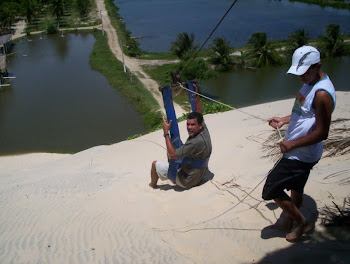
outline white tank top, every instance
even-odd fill
[[[316,118],[316,112],[312,105],[317,91],[322,90],[327,91],[333,100],[333,111],[336,103],[335,89],[328,76],[327,76],[313,85],[304,84],[297,95],[293,108],[287,132],[285,138],[286,141],[291,141],[306,136],[315,130]],[[284,157],[289,159],[298,160],[309,163],[317,162],[321,158],[323,150],[322,142],[321,142],[305,147],[297,148],[289,152],[284,154]]]

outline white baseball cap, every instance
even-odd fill
[[[302,46],[294,51],[292,59],[292,65],[287,72],[287,73],[297,75],[302,75],[308,70],[310,66],[319,62],[320,62],[320,52],[315,48],[311,46]]]

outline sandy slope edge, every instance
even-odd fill
[[[277,264],[287,255],[290,263],[301,258],[315,260],[316,256],[321,259],[346,261],[349,256],[345,255],[344,247],[349,248],[349,244],[329,239],[316,221],[316,232],[301,244],[291,244],[277,235],[262,231],[279,217],[281,211],[272,204],[261,200],[262,181],[273,164],[271,160],[262,158],[261,142],[273,131],[263,122],[237,111],[204,116],[213,140],[213,153],[209,166],[214,178],[202,185],[187,191],[181,191],[166,182],[161,182],[162,187],[156,190],[148,188],[150,163],[156,159],[165,159],[164,140],[160,130],[139,138],[108,146],[98,146],[73,155],[47,154],[42,153],[0,157],[0,263],[251,263],[263,259]],[[305,203],[302,209],[309,219],[317,218],[318,210],[325,205],[332,205],[332,200],[341,206],[344,196],[349,195],[349,186],[343,183],[349,176],[349,154],[339,157],[322,159],[312,172],[305,190]],[[289,114],[294,100],[290,99],[240,109],[264,118]],[[337,92],[338,104],[333,118],[349,118],[350,92]],[[185,125],[180,123],[180,133],[185,141]],[[244,198],[252,191],[251,196]]]

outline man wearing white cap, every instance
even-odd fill
[[[269,125],[275,128],[279,128],[286,124],[289,124],[284,141],[280,142],[280,147],[283,157],[274,167],[269,173],[262,193],[263,199],[268,200],[273,199],[282,209],[287,216],[283,220],[276,223],[274,227],[287,231],[286,240],[295,240],[313,228],[301,213],[299,209],[302,203],[303,191],[311,169],[318,162],[322,155],[323,150],[322,141],[327,138],[331,121],[331,115],[335,106],[335,92],[334,87],[328,76],[322,71],[321,66],[320,54],[318,50],[311,46],[303,46],[294,51],[292,61],[292,65],[287,73],[297,75],[300,80],[304,83],[297,96],[293,107],[291,115],[284,117],[274,117],[269,119]],[[291,197],[287,195],[284,189],[291,190]],[[292,227],[294,221],[294,229]]]

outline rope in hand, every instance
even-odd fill
[[[276,127],[277,130],[280,137],[281,142],[283,139],[280,131],[278,127]]]
[[[188,228],[202,224],[203,224],[216,219],[227,213],[232,210],[240,204],[255,191],[262,182],[266,179],[268,174],[241,200],[236,204],[223,212],[217,215],[216,216],[201,222],[189,225],[182,227],[171,229],[166,230],[168,229],[163,230],[156,228],[153,229],[159,231],[157,232],[177,231],[181,229]],[[233,110],[236,110],[243,113],[265,122],[266,122],[266,119],[265,119],[240,110],[231,106],[203,95],[194,91],[185,88],[180,82],[179,85],[181,88],[196,94],[199,96],[223,105]],[[282,136],[278,127],[276,127],[277,130],[280,137],[280,140],[283,140]],[[275,164],[271,170],[269,171],[271,171],[276,167],[278,163],[282,158],[282,156]]]
[[[213,99],[211,98],[194,91],[191,90],[185,87],[180,83],[178,83],[180,88],[181,88],[197,95],[202,97],[206,99],[214,102],[225,106],[231,109],[245,114],[257,119],[261,120],[265,122],[268,121],[268,120],[255,115],[249,113],[241,110],[237,108],[233,107],[229,105]],[[280,130],[277,126],[276,128],[278,133],[281,141],[283,140]]]
[[[235,0],[231,5],[224,15],[220,20],[212,31],[204,42],[200,48],[196,53],[194,57],[193,56],[192,61],[197,57],[199,53],[216,30],[222,22],[226,16],[230,11],[236,3],[239,0]]]
[[[267,178],[267,174],[253,189],[236,204],[231,207],[223,212],[217,215],[216,216],[201,222],[185,226],[177,228],[171,229],[163,229],[163,230],[156,228],[153,229],[156,230],[159,232],[176,231],[178,231],[182,229],[189,228],[191,227],[200,225],[216,219],[227,213],[232,210],[240,204],[255,191],[260,184]],[[275,164],[271,170],[269,171],[271,171],[276,167],[278,163],[282,158],[282,156]]]
[[[229,105],[213,99],[211,98],[194,91],[191,90],[185,87],[180,83],[179,82],[179,87],[181,87],[183,89],[193,93],[206,99],[214,102],[225,106],[233,110],[235,110],[239,112],[243,113],[252,117],[263,121],[266,122],[267,120],[260,117],[246,112],[236,108]]]

